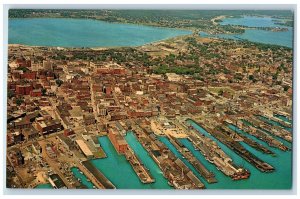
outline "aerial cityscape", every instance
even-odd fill
[[[7,121],[6,188],[58,189],[292,189],[292,179],[293,117],[292,113],[294,12],[287,10],[100,10],[10,9],[8,27]]]

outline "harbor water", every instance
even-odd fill
[[[50,183],[46,183],[44,184],[40,184],[33,188],[38,189],[53,189],[52,185]]]
[[[194,167],[189,161],[184,158],[183,157],[183,156],[175,147],[168,139],[167,137],[161,136],[159,137],[158,137],[161,142],[165,144],[170,151],[186,165],[193,173],[199,180],[203,183],[205,180],[201,175]]]
[[[290,151],[284,152],[278,149],[273,148],[269,147],[266,143],[238,129],[231,125],[228,127],[232,129],[237,129],[237,132],[245,134],[246,136],[263,145],[268,148],[276,154],[276,156],[267,155],[262,153],[242,142],[241,144],[248,150],[259,158],[265,161],[275,167],[275,171],[271,173],[263,173],[257,169],[215,138],[208,133],[205,129],[193,122],[192,120],[187,121],[201,133],[209,137],[218,143],[218,144],[225,153],[231,157],[234,162],[238,165],[242,166],[251,172],[250,178],[244,180],[234,181],[216,169],[216,167],[208,162],[199,154],[196,156],[207,168],[215,173],[218,183],[212,184],[205,184],[208,189],[287,189],[291,188],[292,182],[292,152]],[[180,140],[184,145],[191,150],[193,147],[189,141]],[[193,153],[199,153],[198,151],[196,152]]]
[[[82,173],[80,173],[80,170],[76,167],[72,167],[71,170],[74,176],[78,179],[80,179],[80,182],[81,184],[89,189],[93,189],[93,185],[94,186],[92,182],[90,182],[86,176]]]
[[[9,19],[8,40],[8,44],[22,44],[34,46],[75,47],[102,47],[125,46],[139,46],[148,43],[166,39],[177,36],[189,34],[192,31],[167,28],[156,27],[140,25],[115,23],[110,23],[97,20],[85,19],[69,19],[47,18],[26,18],[24,19]]]
[[[153,184],[154,186],[154,188],[165,189],[170,189],[173,187],[169,186],[167,179],[163,176],[163,174],[161,170],[151,157],[150,157],[148,153],[140,143],[132,132],[128,132],[125,138],[128,143],[133,150],[134,152],[146,167],[147,168],[148,168],[152,176],[154,177],[155,181]]]
[[[274,116],[282,120],[283,121],[287,122],[291,124],[293,122],[290,120],[286,117],[282,115],[277,115],[275,114]]]
[[[108,158],[98,159],[92,160],[92,162],[95,166],[98,169],[115,185],[117,189],[169,189],[171,188],[166,181],[162,175],[162,173],[154,161],[151,161],[147,155],[145,150],[138,142],[132,133],[127,133],[126,139],[129,143],[129,144],[141,159],[146,167],[150,170],[151,174],[156,178],[156,182],[149,184],[143,184],[137,176],[129,163],[126,159],[124,155],[119,155],[110,141],[107,136],[103,136],[98,138],[99,142],[104,150]]]

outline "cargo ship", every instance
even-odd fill
[[[249,178],[251,173],[249,173],[251,172],[245,169],[242,169],[240,170],[236,173],[231,176],[232,180],[236,180],[247,179]]]

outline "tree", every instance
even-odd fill
[[[289,86],[285,85],[284,87],[283,85],[284,91],[287,91],[289,88]]]
[[[25,101],[21,98],[17,98],[16,100],[16,104],[19,106]]]
[[[47,91],[44,87],[41,91],[43,96],[45,96]]]
[[[218,95],[221,96],[223,95],[224,91],[222,89],[218,91]]]
[[[21,66],[16,69],[18,70],[22,70],[24,72],[30,71],[29,70],[27,67]]]
[[[9,89],[8,92],[7,96],[9,97],[7,98],[11,98],[14,97],[15,94],[14,91]]]
[[[278,73],[274,73],[276,74],[273,74],[272,78],[273,80],[277,80],[278,76]]]
[[[253,80],[254,78],[254,76],[253,75],[249,75],[248,79],[249,77],[249,80]]]
[[[59,79],[58,80],[57,78],[56,83],[58,86],[59,88],[63,83],[63,81]]]

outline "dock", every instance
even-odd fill
[[[174,188],[183,189],[189,188],[198,189],[204,189],[205,186],[192,172],[180,159],[175,157],[175,156],[162,142],[158,140],[155,134],[150,135],[152,136],[147,135],[147,134],[143,128],[136,126],[133,130],[137,138],[144,148],[145,148],[149,155],[163,172],[163,176],[168,180],[168,184]],[[162,154],[168,154],[166,156]]]
[[[182,154],[184,158],[188,160],[197,171],[199,173],[200,173],[203,178],[209,183],[216,183],[217,181],[215,177],[214,173],[211,172],[206,169],[206,167],[192,155],[193,154],[189,151],[181,150],[183,149],[187,149],[177,140],[179,139],[170,138],[170,141],[181,154]]]
[[[235,132],[235,134],[238,134],[239,137],[241,137],[243,142],[254,148],[259,151],[262,151],[260,152],[267,154],[274,155],[276,154],[272,152],[272,151],[260,144],[251,139],[246,136],[241,134],[241,133],[236,133],[235,131],[225,126],[226,127],[222,127],[222,130],[230,134],[232,134],[233,137]]]
[[[83,169],[80,168],[87,177],[89,177],[89,178],[97,188],[108,189],[113,189],[117,188],[101,173],[89,160],[82,162]],[[88,170],[89,172],[86,171]]]
[[[246,118],[245,120],[244,118],[244,123],[246,124],[241,127],[243,131],[260,139],[268,144],[269,146],[277,148],[283,151],[286,151],[290,149],[281,142],[274,138],[266,132],[262,130],[259,126],[259,125],[254,119],[250,118]],[[247,124],[248,122],[250,125]]]
[[[127,160],[130,164],[137,175],[142,183],[147,184],[155,182],[155,180],[151,175],[148,169],[143,165],[141,160],[135,155],[132,149],[130,149],[126,151],[125,154],[124,154]]]
[[[278,123],[284,127],[291,128],[292,126],[293,125],[287,122],[282,120],[280,120],[280,119],[275,117],[271,115],[260,115],[263,117],[269,120],[272,120]]]

